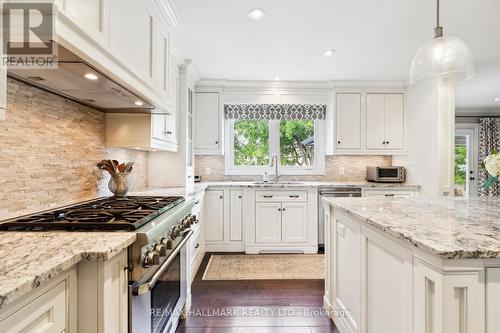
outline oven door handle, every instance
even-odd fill
[[[192,235],[194,230],[190,230],[184,234],[183,238],[176,248],[172,251],[168,258],[163,262],[155,273],[149,278],[144,281],[142,279],[135,282],[132,286],[132,295],[136,296],[145,294],[149,292],[156,284],[163,273],[171,264]]]

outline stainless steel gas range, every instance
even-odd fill
[[[174,332],[176,328],[188,295],[188,272],[187,243],[192,234],[192,226],[199,221],[190,213],[195,203],[182,197],[130,196],[126,197],[107,197],[0,222],[0,231],[49,231],[53,230],[78,231],[123,231],[136,232],[137,239],[129,249],[128,269],[129,273],[129,332],[137,333],[150,332],[155,333]]]

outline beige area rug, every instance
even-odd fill
[[[263,254],[261,255],[212,255],[203,276],[203,280],[252,280],[275,279],[324,279],[324,254]]]

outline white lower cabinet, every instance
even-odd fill
[[[211,190],[205,192],[204,205],[205,208],[204,213],[204,222],[203,220],[205,235],[205,241],[208,243],[206,244],[224,242],[224,190]]]
[[[307,203],[282,203],[282,221],[281,226],[282,232],[282,242],[287,243],[302,243],[307,242],[308,230],[308,217],[307,219],[308,208]]]
[[[51,333],[71,333],[82,332],[105,333],[128,333],[128,272],[125,268],[127,267],[127,249],[126,248],[109,260],[83,260],[65,272],[45,283],[13,303],[8,305],[0,311],[0,333],[32,333],[36,332]]]
[[[229,232],[229,241],[234,241],[239,242],[243,241],[243,191],[239,190],[230,190],[230,207]]]
[[[256,243],[282,243],[282,215],[281,211],[282,203],[274,203],[256,203],[255,228],[255,239]]]
[[[247,188],[214,188],[207,189],[204,204],[203,225],[205,238],[206,252],[227,252],[244,251],[248,253],[278,252],[309,253],[316,253],[318,249],[317,238],[317,189],[303,189],[285,188],[281,190],[270,190]]]
[[[384,233],[370,227],[355,218],[328,206],[326,215],[328,219],[326,228],[330,242],[326,249],[325,308],[332,310],[332,318],[341,333],[400,333],[404,332],[423,333],[490,333],[500,331],[500,319],[498,310],[500,306],[500,265],[497,259],[486,260],[464,259],[444,259],[432,255],[403,242],[389,237]]]
[[[418,196],[419,190],[416,188],[407,188],[383,186],[378,186],[380,187],[362,188],[362,196],[365,197],[414,197]]]
[[[54,333],[67,332],[77,332],[76,326],[77,324],[76,311],[77,307],[76,300],[76,269],[71,269],[70,271],[55,279],[49,283],[40,290],[35,291],[12,306],[0,315],[0,332],[9,333],[13,333],[24,332],[28,333],[35,332]]]

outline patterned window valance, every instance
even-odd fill
[[[326,105],[322,104],[225,104],[224,109],[225,119],[244,120],[255,120],[291,120],[302,119],[323,120],[326,116]]]

